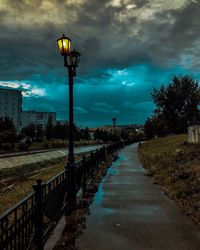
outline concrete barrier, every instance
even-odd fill
[[[194,125],[196,126],[192,126],[188,127],[188,139],[189,143],[196,144],[200,143],[200,126]]]

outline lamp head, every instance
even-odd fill
[[[80,59],[80,53],[74,49],[75,50],[71,51],[69,56],[70,66],[74,68],[78,67]]]
[[[59,50],[62,56],[66,56],[70,54],[71,42],[71,40],[63,34],[63,36],[61,38],[57,39],[57,43],[58,43]]]

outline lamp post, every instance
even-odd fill
[[[116,118],[114,118],[116,117],[112,118],[113,126],[114,133],[115,135],[116,122]]]
[[[37,124],[35,127],[35,142],[37,142]]]
[[[73,101],[73,79],[75,75],[76,77],[76,66],[77,68],[79,63],[80,57],[80,53],[76,51],[75,50],[71,51],[71,40],[63,34],[62,38],[57,39],[58,46],[61,54],[64,58],[64,66],[67,67],[68,71],[69,85],[69,143],[68,160],[69,180],[69,208],[70,212],[72,212],[76,206],[76,194],[75,173],[75,169],[74,162],[75,164],[74,149],[74,122]]]

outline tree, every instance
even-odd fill
[[[148,139],[150,139],[154,137],[154,130],[153,123],[152,119],[148,118],[145,123],[144,126],[144,131],[147,138]]]
[[[7,116],[3,117],[1,117],[0,120],[0,131],[15,130],[15,127],[12,121],[12,119],[11,119]]]
[[[168,132],[173,133],[182,133],[187,131],[188,124],[192,124],[196,123],[199,116],[198,106],[200,103],[200,88],[197,81],[193,80],[191,77],[187,76],[180,77],[174,76],[171,82],[167,87],[163,86],[159,89],[153,89],[152,96],[153,100],[157,107],[155,111],[156,117],[153,118],[153,120],[157,119],[157,122],[162,120],[162,122],[166,124],[168,128]],[[150,126],[148,119],[146,127]]]
[[[64,124],[62,127],[63,133],[62,132],[63,136],[62,139],[65,140],[67,140],[69,137],[69,125],[68,124]]]
[[[81,135],[82,139],[89,140],[90,138],[89,128],[87,126],[86,128],[81,130],[81,134],[83,135]]]
[[[149,117],[145,123],[144,128],[144,130],[145,134],[148,139],[150,139],[154,137],[155,136],[164,136],[168,134],[169,132],[169,130],[165,121],[160,114],[159,116],[155,114],[155,115],[150,118]]]
[[[98,129],[97,128],[94,132],[94,140],[99,140],[99,136],[100,130]]]
[[[12,121],[12,119],[10,119],[10,118],[6,116],[7,117],[1,117],[0,120],[0,141],[3,143],[8,142],[13,144],[16,139],[16,132],[15,127]]]
[[[44,132],[42,127],[38,125],[37,126],[37,136],[36,141],[42,141],[42,140],[44,136]]]
[[[74,123],[73,127],[74,139],[76,141],[80,141],[82,139],[81,136],[81,131]]]
[[[58,121],[55,127],[54,126],[54,130],[53,134],[55,138],[59,139],[63,139],[63,125],[61,125]]]
[[[64,140],[68,140],[67,139],[69,135],[68,135],[69,133],[69,129],[68,124],[60,124],[58,121],[56,125],[54,128],[54,133],[53,133],[55,138],[56,138],[60,139],[64,141]]]
[[[53,132],[54,128],[52,120],[52,116],[50,115],[49,114],[48,121],[46,129],[46,137],[49,141],[50,140],[53,138]]]
[[[121,139],[120,135],[119,135],[115,133],[110,133],[109,136],[109,140],[113,142],[116,142],[121,140]]]
[[[126,140],[130,139],[129,138],[129,132],[124,130],[122,130],[120,134],[121,139]]]
[[[102,130],[98,129],[94,132],[94,139],[97,140],[101,140],[105,142],[108,142],[109,136],[108,132],[106,130]]]
[[[34,123],[31,123],[31,124],[23,128],[22,128],[21,132],[23,135],[23,133],[27,136],[31,137],[32,139],[35,138],[36,134],[35,136],[35,127]]]

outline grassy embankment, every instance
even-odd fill
[[[53,159],[35,163],[31,164],[27,164],[19,167],[0,170],[0,214],[8,208],[15,204],[33,190],[32,185],[34,185],[37,179],[41,179],[45,182],[49,180],[55,176],[60,172],[64,170],[64,167],[67,163],[67,157],[61,157],[59,158]],[[80,160],[82,154],[76,154],[76,160]]]
[[[160,138],[153,139],[144,143],[140,146],[138,150],[140,159],[149,176],[154,176],[155,180],[155,183],[162,185],[165,192],[168,196],[176,201],[182,210],[188,215],[200,226],[200,145],[191,145],[187,143],[187,134],[177,135]]]

